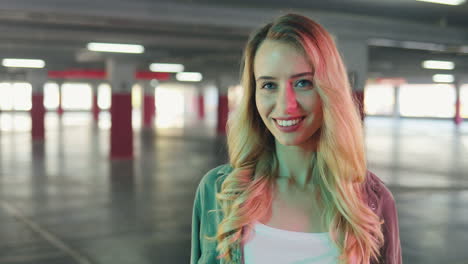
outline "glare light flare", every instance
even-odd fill
[[[36,59],[19,59],[7,58],[2,60],[2,65],[6,67],[12,67],[31,68],[44,68],[45,64],[44,60]]]
[[[427,69],[434,69],[449,70],[453,70],[455,67],[454,63],[450,61],[445,61],[429,60],[425,60],[427,61],[423,61],[422,66]]]
[[[175,73],[184,71],[184,65],[180,64],[159,63],[152,63],[150,66],[150,70],[154,72],[175,72]]]
[[[179,81],[196,82],[198,82],[202,80],[202,74],[197,72],[181,72],[176,74],[176,79]]]
[[[454,76],[450,74],[437,74],[433,75],[433,81],[439,83],[453,83],[454,81]]]
[[[139,54],[144,53],[144,47],[141,45],[131,44],[127,44],[105,43],[100,43],[92,42],[87,44],[87,46],[88,50],[92,51],[105,52],[128,53]]]
[[[438,4],[453,5],[460,5],[464,3],[465,3],[466,0],[416,0],[418,1],[434,3]]]

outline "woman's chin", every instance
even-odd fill
[[[300,145],[300,142],[298,142],[297,138],[286,138],[282,137],[284,138],[279,138],[278,140],[278,137],[276,141],[282,145],[287,146],[296,146]]]

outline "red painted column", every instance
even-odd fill
[[[456,101],[455,106],[455,116],[454,120],[455,124],[456,124],[458,125],[462,123],[463,119],[461,116],[460,107],[461,107],[461,103],[459,97]]]
[[[110,81],[112,89],[112,99],[110,112],[111,116],[110,147],[110,155],[111,159],[133,159],[133,140],[132,117],[131,87],[134,82],[135,68],[134,64],[114,58],[110,58],[107,62],[108,77]]]
[[[362,120],[364,120],[365,116],[364,107],[364,91],[360,90],[356,91],[357,90],[353,91],[353,96],[357,105],[361,119]]]
[[[155,88],[148,82],[143,82],[141,83],[143,94],[143,101],[142,122],[143,128],[153,128],[154,124],[154,120],[156,113],[155,97],[154,92],[155,94]]]
[[[461,116],[461,106],[460,91],[461,87],[460,76],[456,76],[456,80],[454,84],[455,88],[455,97],[456,95],[455,102],[455,110],[454,123],[457,125],[461,124],[463,120],[463,119]]]
[[[216,80],[216,84],[218,91],[218,96],[217,127],[217,131],[218,135],[226,135],[226,126],[228,119],[229,113],[229,109],[228,92],[230,87],[238,83],[238,80],[230,73],[222,73]]]
[[[205,117],[205,112],[204,97],[203,92],[200,92],[197,97],[197,106],[198,118],[199,120],[203,120]]]
[[[59,82],[61,81],[57,82],[58,88],[58,99],[59,103],[57,109],[57,113],[60,118],[62,116],[64,111],[62,107],[62,86],[63,82]]]
[[[91,112],[92,110],[93,121],[98,122],[100,110],[98,104],[98,83],[93,83],[91,84],[92,88],[92,107]]]
[[[148,128],[149,128],[153,127],[155,115],[156,108],[155,107],[155,96],[153,95],[144,95],[144,102],[143,121],[143,127]]]
[[[218,109],[217,130],[218,134],[222,134],[225,135],[226,133],[226,126],[229,112],[228,103],[228,96],[225,94],[220,94],[218,98]]]
[[[133,156],[133,144],[132,115],[131,93],[112,93],[112,103],[110,111],[111,113],[111,159],[131,159]]]
[[[32,93],[32,107],[30,111],[31,117],[31,122],[32,124],[31,129],[32,137],[33,141],[40,141],[45,139],[45,130],[44,121],[45,115],[44,98],[43,93],[37,91]]]
[[[45,116],[45,112],[43,88],[45,83],[47,79],[47,72],[41,69],[36,69],[32,70],[27,70],[26,77],[27,81],[31,84],[32,88],[32,106],[30,111],[31,119],[31,133],[33,141],[43,141],[45,138],[45,127],[44,122]]]

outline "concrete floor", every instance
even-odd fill
[[[112,161],[108,160],[109,144],[109,130],[92,124],[85,112],[80,117],[81,123],[73,125],[71,114],[60,122],[55,114],[47,114],[46,142],[32,144],[28,130],[0,131],[0,238],[0,263],[42,264],[96,263],[105,264],[188,263],[190,247],[190,230],[192,202],[197,183],[208,170],[227,161],[222,138],[216,138],[212,129],[192,124],[176,129],[159,129],[154,133],[135,129],[135,159],[131,161]],[[366,122],[366,140],[370,170],[383,179],[393,192],[398,207],[404,263],[419,264],[457,264],[468,263],[468,142],[468,122],[456,129],[451,121],[405,120],[395,121],[385,118],[367,117]],[[26,114],[18,114],[10,120],[28,120]]]

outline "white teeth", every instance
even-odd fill
[[[276,120],[276,121],[280,126],[284,126],[285,127],[295,125],[303,119],[301,118],[297,118],[299,119],[291,120],[286,120],[288,121],[282,120]]]

